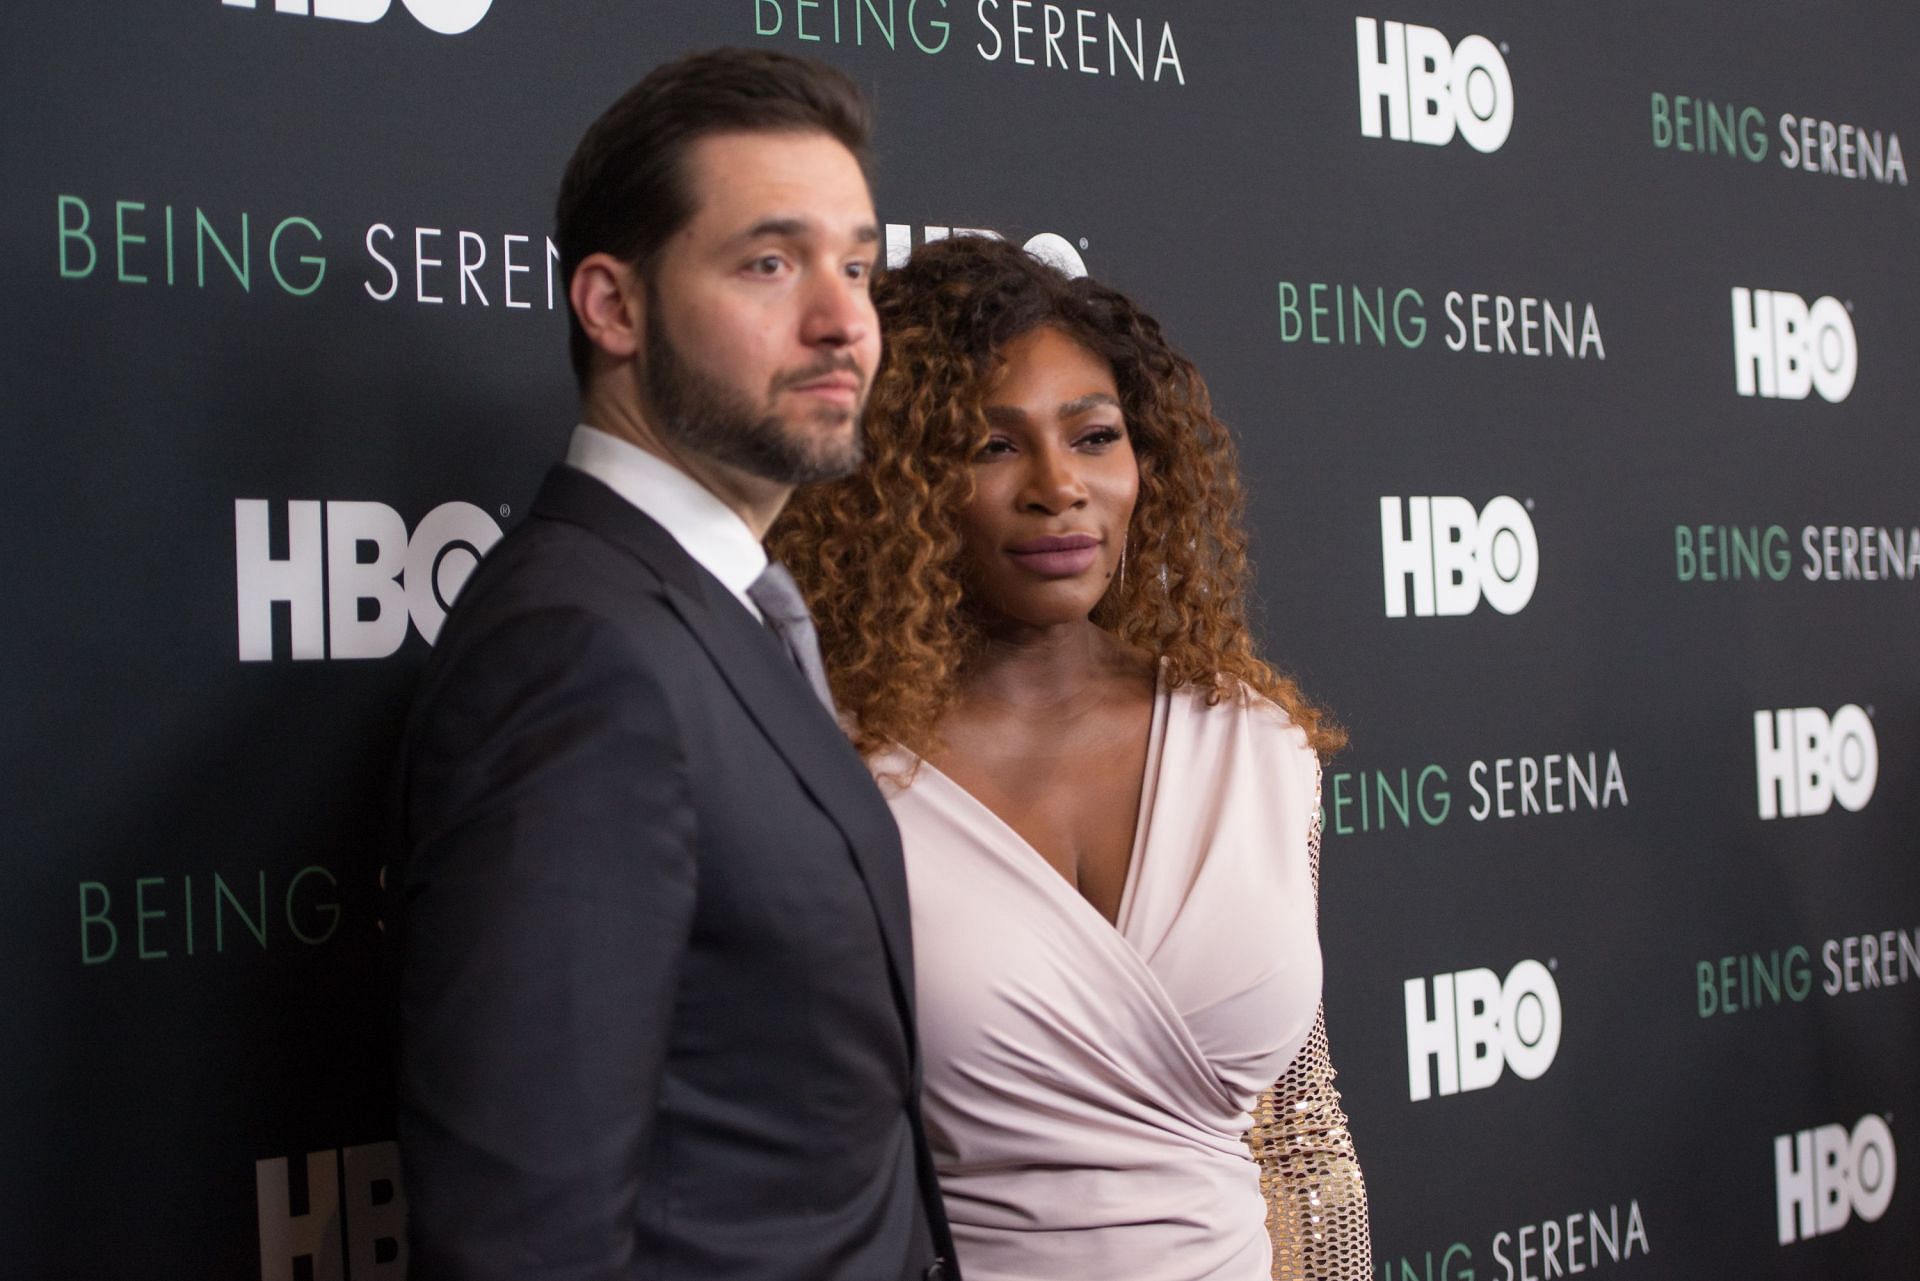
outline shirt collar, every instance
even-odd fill
[[[565,462],[600,481],[662,526],[690,556],[724,585],[757,618],[759,614],[746,592],[768,563],[767,553],[742,518],[702,484],[660,456],[586,424],[579,424],[573,431]]]

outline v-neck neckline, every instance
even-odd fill
[[[1136,819],[1120,901],[1111,921],[1084,895],[1074,883],[993,807],[922,755],[908,751],[920,770],[926,771],[955,792],[1036,863],[1045,880],[1051,881],[1106,929],[1130,944],[1128,926],[1145,857],[1153,802],[1157,793],[1172,693],[1164,686],[1161,668],[1156,664],[1153,700],[1146,754],[1137,802]]]

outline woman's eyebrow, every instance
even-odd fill
[[[1071,417],[1095,407],[1104,405],[1119,408],[1119,403],[1115,397],[1103,392],[1094,392],[1061,404],[1056,411],[1060,417]]]

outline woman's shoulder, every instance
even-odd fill
[[[1244,683],[1224,677],[1216,687],[1192,682],[1170,689],[1170,703],[1202,732],[1227,736],[1278,756],[1303,758],[1318,765],[1318,758],[1305,731],[1285,708]]]

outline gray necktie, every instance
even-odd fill
[[[770,561],[765,569],[747,589],[747,595],[761,611],[767,624],[804,675],[829,713],[836,711],[822,662],[816,631],[804,598],[791,574],[778,561]]]

